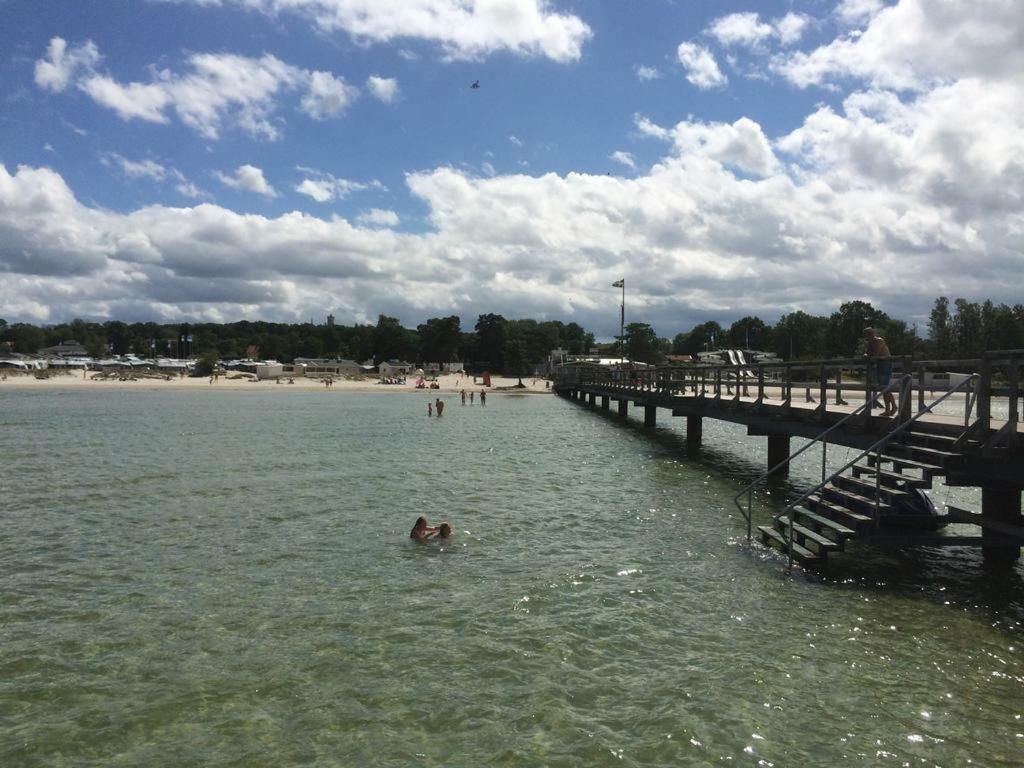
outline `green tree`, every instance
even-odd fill
[[[375,364],[392,359],[402,357],[408,352],[408,339],[406,331],[401,325],[398,319],[381,314],[373,334],[374,348],[374,358]]]
[[[420,354],[423,362],[435,362],[444,363],[453,361],[457,355],[461,338],[460,318],[456,315],[442,318],[432,318],[417,327],[420,344]]]
[[[707,321],[696,326],[686,335],[686,339],[682,349],[678,354],[696,355],[701,352],[709,350],[724,342],[723,329],[717,321]]]
[[[736,348],[763,350],[768,347],[770,329],[760,318],[748,316],[734,322],[730,327],[727,335],[729,346]]]
[[[928,325],[929,329],[929,338],[933,347],[933,354],[938,358],[947,358],[951,356],[954,348],[953,332],[951,326],[948,297],[940,296],[936,300],[930,314]]]
[[[816,316],[798,310],[781,317],[772,329],[770,350],[783,359],[818,359],[826,357],[824,342],[825,331],[828,322],[827,318]]]
[[[506,341],[503,351],[504,367],[504,372],[506,375],[517,376],[519,380],[518,385],[523,387],[522,376],[529,372],[527,359],[526,346],[522,340],[517,338],[511,338]]]
[[[663,355],[658,338],[653,328],[648,323],[628,323],[625,329],[625,357],[630,360],[640,362],[655,364],[663,361]]]
[[[488,364],[493,371],[504,371],[503,351],[505,346],[507,321],[502,315],[490,314],[479,315],[475,328],[477,340],[476,352],[480,362]]]
[[[954,302],[956,313],[953,318],[952,327],[956,353],[961,356],[967,356],[979,353],[984,350],[983,334],[982,313],[979,305],[958,297]]]
[[[830,357],[849,357],[856,356],[863,345],[863,331],[865,327],[876,327],[881,328],[888,319],[887,315],[867,302],[857,300],[843,303],[838,310],[829,317],[826,328],[826,355]]]

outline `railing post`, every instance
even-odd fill
[[[846,404],[841,395],[842,391],[842,367],[841,365],[836,368],[836,388],[835,403],[837,406]]]
[[[919,413],[923,411],[925,407],[924,403],[925,399],[924,394],[924,385],[926,372],[924,364],[918,365],[918,403],[917,410]]]
[[[756,402],[758,405],[762,404],[764,397],[764,366],[759,364],[757,371],[757,380],[758,390]]]
[[[992,365],[990,356],[986,353],[981,359],[979,375],[977,403],[978,421],[980,433],[979,437],[983,443],[987,441],[991,427],[991,409]]]
[[[1017,429],[1019,418],[1020,386],[1020,367],[1017,358],[1011,356],[1008,372],[1008,386],[1009,390],[1007,423],[1009,446],[1015,446],[1017,442]]]

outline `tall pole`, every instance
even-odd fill
[[[625,280],[621,278],[620,283],[622,290],[622,295],[620,309],[620,366],[624,361],[624,345],[625,341],[624,330],[625,293]]]

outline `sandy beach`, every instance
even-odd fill
[[[468,393],[486,390],[489,395],[524,394],[551,394],[545,380],[523,377],[524,388],[517,387],[518,377],[491,376],[492,387],[485,388],[479,375],[474,383],[473,377],[454,374],[440,375],[437,380],[440,389],[417,389],[415,383],[416,377],[408,377],[405,384],[382,384],[372,378],[360,380],[336,379],[328,388],[322,379],[299,377],[290,379],[256,381],[247,377],[233,378],[221,375],[212,385],[208,377],[164,378],[137,377],[133,379],[105,378],[95,372],[62,373],[45,378],[37,378],[31,375],[7,373],[5,380],[0,380],[0,390],[56,389],[102,391],[150,390],[265,391],[319,391],[327,393],[347,392],[404,393],[429,395],[458,394],[464,389]]]

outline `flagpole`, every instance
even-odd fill
[[[620,308],[620,367],[624,362],[624,344],[625,340],[624,333],[624,319],[625,297],[625,283],[624,278],[619,281],[622,289],[622,296]]]

